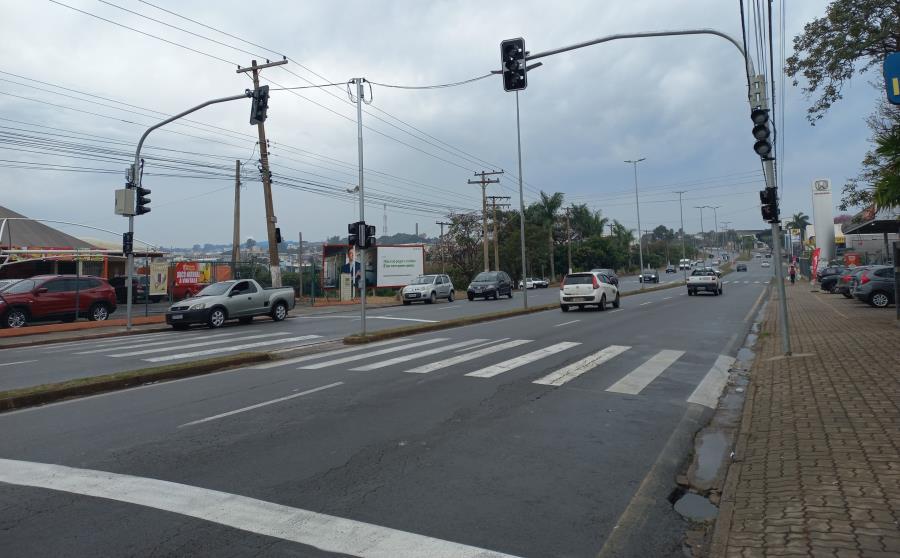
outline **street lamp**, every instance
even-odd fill
[[[720,257],[721,255],[721,248],[718,247],[719,242],[718,229],[717,212],[716,210],[722,206],[707,206],[714,211],[714,230],[715,232],[714,243],[719,249]]]
[[[701,238],[701,242],[705,242],[705,232],[703,222],[703,208],[708,208],[711,206],[707,206],[695,206],[693,207],[700,210]],[[708,259],[704,255],[703,260]],[[705,247],[701,246],[701,250]]]
[[[643,273],[642,244],[641,229],[639,205],[638,185],[637,178],[637,164],[647,159],[643,157],[636,160],[627,160],[623,162],[633,165],[634,173],[635,196],[636,202],[638,239],[639,243],[639,263],[640,267],[639,271],[639,275]],[[643,288],[643,281],[640,281],[641,290]]]

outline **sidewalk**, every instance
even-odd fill
[[[797,556],[900,557],[900,328],[896,327],[894,307],[880,310],[842,296],[810,291],[809,282],[786,285],[793,357],[782,358],[776,299],[770,300],[750,378],[735,455],[726,480],[710,555],[718,557]]]

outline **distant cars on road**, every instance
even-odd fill
[[[712,268],[701,268],[693,270],[687,281],[687,290],[689,296],[693,296],[700,292],[711,292],[717,296],[723,294],[723,289],[721,279]]]
[[[670,264],[666,266],[665,273],[667,274],[672,273],[676,273],[677,271],[674,265]]]
[[[646,283],[659,283],[659,277],[658,273],[654,270],[646,270],[641,274],[639,276],[639,282]]]
[[[467,297],[471,302],[477,298],[482,298],[487,299],[492,298],[496,300],[501,296],[507,296],[511,299],[513,296],[511,279],[507,273],[502,271],[489,271],[480,273],[472,280],[467,289]]]
[[[746,264],[742,263],[738,263],[736,266],[736,272],[747,272],[747,268]]]
[[[538,278],[534,279],[534,284],[536,288],[548,288],[549,286],[549,281],[545,278]]]
[[[445,274],[435,274],[433,275],[422,275],[417,277],[408,285],[401,289],[401,298],[404,305],[408,305],[419,301],[430,304],[435,302],[439,298],[446,299],[450,302],[454,301],[455,289],[449,276]]]
[[[0,327],[20,328],[31,322],[52,320],[75,321],[77,308],[79,314],[83,313],[92,321],[105,321],[116,308],[116,296],[114,290],[105,279],[89,276],[61,275],[44,275],[20,280],[8,286],[0,295]]]
[[[761,267],[764,268],[769,268],[771,264],[767,261],[763,261],[761,264]]]
[[[589,306],[595,306],[602,311],[606,309],[607,304],[611,304],[615,308],[620,308],[620,299],[617,286],[611,282],[611,278],[603,274],[595,272],[583,272],[566,275],[560,286],[560,307],[563,312],[567,312],[573,307],[577,307],[582,310]]]

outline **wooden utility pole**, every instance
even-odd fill
[[[500,178],[492,179],[486,178],[487,176],[503,174],[504,171],[485,171],[473,173],[476,176],[480,176],[480,180],[468,180],[468,184],[477,184],[481,185],[482,191],[482,222],[483,228],[482,232],[483,254],[484,271],[490,271],[489,258],[488,238],[487,217],[487,206],[486,185],[493,183],[499,183]]]
[[[298,294],[301,299],[303,295],[303,273],[302,260],[303,248],[302,243],[303,241],[302,232],[299,232],[299,240],[297,252],[297,261],[299,281],[299,290]]]
[[[572,266],[571,243],[570,222],[570,208],[566,206],[565,210],[566,218],[566,244],[567,248],[568,268],[568,272],[570,275],[573,271]]]
[[[237,266],[240,261],[240,191],[241,183],[240,178],[241,164],[240,160],[236,160],[235,175],[234,213],[233,231],[232,266],[231,272],[233,278],[237,278]]]
[[[497,203],[497,200],[509,200],[511,196],[487,196],[487,199],[491,199],[492,209],[492,222],[493,232],[494,254],[494,261],[495,269],[499,271],[500,270],[499,247],[499,230],[497,218],[497,207],[510,207],[510,203]]]
[[[265,204],[269,257],[269,265],[273,287],[281,287],[281,280],[280,265],[276,235],[276,225],[277,219],[274,213],[271,184],[271,173],[269,168],[268,153],[265,131],[264,122],[260,121],[257,125],[259,141],[260,160]],[[259,70],[266,68],[286,64],[288,60],[284,60],[258,65],[256,60],[252,61],[251,66],[247,68],[238,68],[237,73],[252,72],[254,91],[259,91]]]
[[[441,255],[442,273],[446,273],[445,270],[445,254],[444,231],[444,225],[448,226],[452,224],[448,222],[439,221],[435,223],[440,225],[441,229],[440,236],[440,243],[439,241]]]

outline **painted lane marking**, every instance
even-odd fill
[[[294,316],[295,318],[300,319],[356,319],[356,316],[332,315],[310,315],[308,316]]]
[[[606,391],[618,393],[635,395],[639,393],[685,353],[685,351],[669,350],[663,350],[658,353],[629,373],[611,386]]]
[[[252,405],[212,416],[186,423],[178,426],[180,428],[195,425],[223,418],[285,401],[310,394],[335,387],[343,384],[343,382],[337,382],[297,393]]]
[[[407,341],[410,338],[398,338],[390,340],[328,351],[305,355],[283,360],[251,366],[250,369],[267,369],[294,364],[311,360],[349,353],[372,349],[376,347],[395,344]]]
[[[573,320],[566,322],[554,325],[553,327],[559,327],[576,323],[582,321],[579,319],[575,319],[577,320]]]
[[[609,311],[609,313],[613,313],[620,312],[624,309],[616,309]]]
[[[152,339],[164,336],[175,336],[174,332],[169,331],[152,334],[136,334],[113,337],[102,338],[91,340],[85,340],[48,344],[44,345],[45,349],[41,352],[61,352],[65,350],[69,350],[73,348],[106,346],[118,343],[122,343],[133,342],[139,339]]]
[[[560,386],[574,379],[588,371],[604,363],[631,348],[627,346],[611,345],[587,357],[532,382],[536,384],[555,386]]]
[[[165,347],[158,347],[149,349],[106,355],[115,358],[127,357],[160,352],[162,350],[178,350],[187,349],[218,344],[234,342],[234,339],[213,339],[213,340],[177,345],[172,345]],[[269,333],[247,336],[240,338],[241,341],[254,339],[275,337],[289,335],[289,333],[283,332],[278,333]]]
[[[726,385],[728,378],[728,372],[731,366],[734,362],[735,358],[724,355],[720,355],[697,387],[687,401],[714,409],[717,407],[719,397]]]
[[[447,341],[449,338],[435,338],[427,340],[418,341],[415,346],[407,345],[391,347],[362,354],[353,355],[299,367],[301,369],[318,369],[381,355],[400,351],[413,349],[416,347]]]
[[[648,301],[648,302],[641,303],[640,306],[642,306],[652,304],[652,301]]]
[[[674,297],[668,296],[670,297],[665,297],[661,300],[669,300],[673,298]]]
[[[161,341],[153,341],[146,343],[137,343],[130,345],[117,345],[109,347],[96,348],[91,350],[73,353],[83,355],[114,351],[133,349],[154,346],[164,345],[176,341],[184,341],[184,338],[179,338],[173,337],[169,339]],[[191,336],[208,339],[216,339],[224,337],[231,337],[237,335],[241,335],[241,332],[234,332],[232,333],[226,333],[213,336]]]
[[[485,341],[485,339],[473,339],[418,352],[393,358],[383,361],[377,362],[350,369],[353,371],[367,371],[377,369],[412,360],[432,355],[459,348],[468,346]]]
[[[442,310],[446,310],[461,309],[462,307],[462,305],[448,305],[450,306],[445,306],[439,309]]]
[[[193,357],[214,355],[227,352],[233,352],[241,350],[261,347],[298,341],[304,341],[321,337],[317,335],[307,335],[298,337],[282,338],[259,342],[235,345],[185,353],[181,353],[143,359],[142,360],[149,362],[160,362]]]
[[[326,552],[370,558],[401,557],[515,558],[509,555],[452,542],[242,496],[173,482],[94,470],[72,468],[58,465],[0,459],[0,482],[77,494],[137,505],[178,514],[253,533],[311,546]]]
[[[531,340],[523,340],[513,340],[501,343],[497,343],[479,350],[470,352],[446,359],[427,364],[405,371],[409,373],[429,373],[444,368],[496,353],[496,352],[526,344],[532,342]]]
[[[492,340],[469,347],[462,349],[457,350],[454,352],[460,353],[470,351],[484,347],[489,345],[496,344],[509,340],[511,338],[499,338],[501,339]]]
[[[37,360],[28,360],[24,361],[19,361],[7,363],[4,363],[0,364],[0,367],[11,366],[20,364],[24,364],[28,363],[37,362]]]
[[[440,321],[438,320],[419,319],[413,318],[407,318],[387,316],[371,316],[366,319],[377,319],[390,320],[407,321],[425,323],[437,323]]]
[[[581,344],[577,342],[561,342],[496,364],[466,374],[465,376],[485,378],[490,378],[508,371],[571,348]]]

